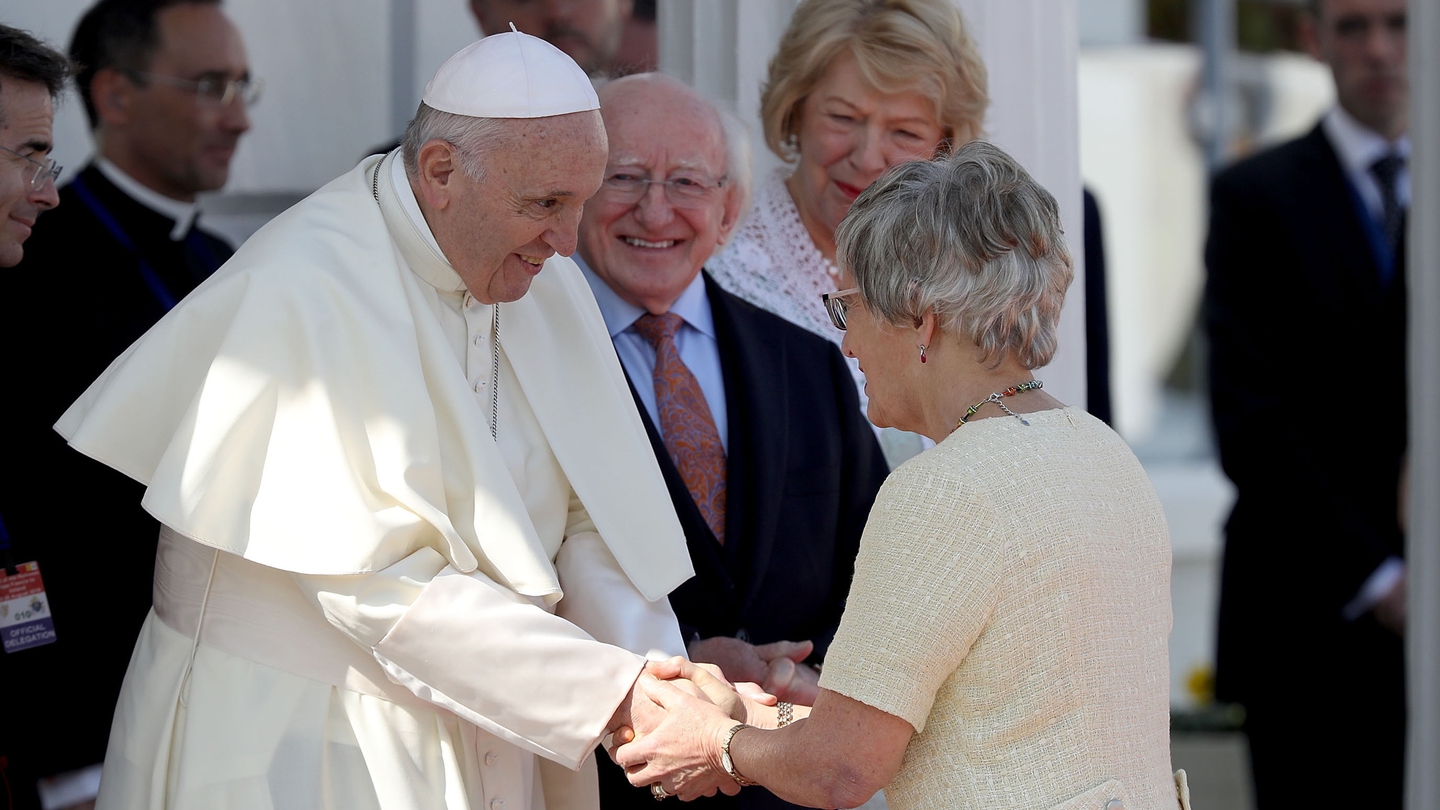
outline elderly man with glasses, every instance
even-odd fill
[[[668,77],[645,73],[608,83],[600,92],[610,151],[602,188],[586,206],[580,228],[580,259],[633,392],[687,541],[696,576],[670,594],[692,660],[718,664],[731,680],[760,682],[783,700],[809,704],[817,691],[817,672],[840,619],[862,528],[886,470],[874,433],[863,419],[849,369],[835,346],[720,289],[701,268],[736,226],[743,208],[749,169],[743,134],[729,138],[719,113],[690,89]],[[604,810],[650,804],[652,793],[630,787],[618,769],[604,760],[601,784]],[[739,796],[742,807],[787,806],[759,787]],[[722,797],[706,801],[734,804],[738,799]]]
[[[25,701],[14,701],[14,726],[32,729],[26,749],[16,756],[35,763],[40,776],[99,764],[105,753],[111,718],[135,637],[150,606],[158,524],[139,506],[140,486],[69,449],[50,427],[75,397],[137,338],[232,255],[230,244],[197,226],[196,194],[224,186],[238,139],[250,126],[246,111],[257,95],[239,33],[216,2],[161,0],[102,0],[82,16],[69,46],[82,101],[94,133],[96,158],[58,191],[62,206],[39,220],[18,269],[0,278],[4,325],[0,353],[13,392],[5,456],[14,471],[0,507],[15,544],[40,565],[55,615],[56,643],[10,657],[17,676],[5,682],[30,684]],[[26,175],[54,202],[53,164]],[[6,142],[39,164],[45,154]],[[62,688],[83,675],[84,689]]]

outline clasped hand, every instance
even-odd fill
[[[615,729],[608,753],[625,771],[633,786],[660,785],[668,792],[686,801],[720,792],[734,796],[741,788],[721,766],[719,755],[722,738],[734,724],[750,721],[754,707],[775,705],[776,699],[752,683],[730,684],[718,668],[677,657],[666,661],[649,663],[635,684],[627,723]]]

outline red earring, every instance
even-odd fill
[[[920,356],[920,360],[922,364],[927,362],[926,349],[927,347],[923,344],[919,345]]]

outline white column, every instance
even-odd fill
[[[986,136],[1016,157],[1058,200],[1077,272],[1061,318],[1060,350],[1052,364],[1036,374],[1059,399],[1079,405],[1085,402],[1085,350],[1082,251],[1083,230],[1078,138],[1077,87],[1078,33],[1075,0],[957,0],[989,70],[992,105],[986,124]],[[658,11],[661,70],[684,80],[711,99],[735,111],[750,125],[758,177],[779,163],[765,146],[758,118],[759,96],[770,60],[797,0],[661,0]]]
[[[1440,230],[1433,226],[1440,217],[1440,52],[1432,45],[1440,41],[1440,4],[1424,0],[1410,0],[1408,20],[1412,154],[1412,206],[1408,216],[1409,376],[1410,400],[1410,509],[1407,536],[1407,582],[1409,603],[1407,649],[1409,715],[1406,806],[1411,810],[1432,810],[1440,805]]]
[[[1036,373],[1058,399],[1083,406],[1086,401],[1086,361],[1083,282],[1083,207],[1079,164],[1078,81],[1078,20],[1075,0],[958,0],[988,70],[991,104],[985,127],[987,137],[1019,160],[1057,199],[1077,272],[1060,319],[1060,348],[1052,364]]]
[[[766,175],[781,162],[766,148],[758,113],[761,90],[771,58],[798,0],[660,0],[657,11],[660,70],[683,80],[715,102],[739,116],[749,126],[756,179]]]

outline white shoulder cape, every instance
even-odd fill
[[[464,573],[477,569],[519,593],[555,603],[561,596],[558,580],[488,430],[488,421],[423,294],[426,283],[459,277],[429,248],[398,206],[388,170],[379,172],[384,214],[372,194],[373,156],[273,220],[253,236],[221,270],[195,290],[113,363],[55,425],[76,449],[148,485],[142,505],[158,520],[194,540],[265,565],[306,574],[349,574],[375,572],[428,545]],[[593,296],[572,260],[554,256],[521,300],[503,306],[503,349],[563,470],[620,565],[646,599],[658,600],[693,574],[681,528]]]

